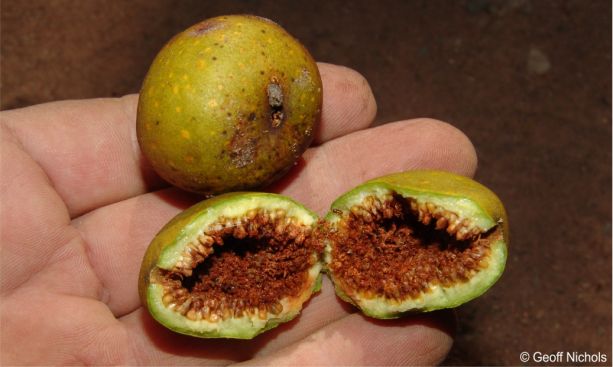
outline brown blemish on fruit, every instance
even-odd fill
[[[253,163],[257,154],[258,140],[249,131],[247,122],[241,119],[237,124],[233,135],[229,142],[229,148],[228,148],[230,159],[233,165],[238,168],[242,168]]]
[[[278,315],[283,311],[282,300],[288,297],[298,297],[309,285],[308,271],[318,260],[314,254],[322,252],[321,244],[314,238],[311,228],[300,224],[296,218],[287,217],[283,210],[269,211],[251,210],[240,218],[221,218],[185,247],[181,257],[172,270],[155,269],[151,275],[151,282],[164,285],[163,303],[166,307],[192,320],[206,320],[213,323],[233,317],[252,316],[265,320],[269,314]]]
[[[382,200],[373,196],[366,197],[362,205],[352,207],[348,212],[335,211],[336,215],[342,213],[342,219],[336,230],[329,233],[327,238],[333,242],[332,259],[329,267],[348,295],[359,293],[367,297],[379,296],[399,302],[428,292],[431,285],[452,286],[457,283],[468,281],[476,272],[487,267],[491,244],[498,231],[484,232],[466,220],[460,220],[456,214],[445,210],[430,203],[422,203],[394,195]]]
[[[209,21],[204,21],[192,27],[191,34],[195,36],[200,36],[214,30],[222,28],[225,24],[223,22],[215,21],[207,20]]]

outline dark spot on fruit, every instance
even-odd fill
[[[264,75],[264,71],[260,71],[260,75]]]
[[[157,119],[155,122],[155,125],[159,125],[160,123],[159,119],[158,121]]]
[[[271,126],[275,128],[280,127],[284,119],[283,104],[284,100],[283,92],[281,87],[278,83],[277,79],[273,77],[272,81],[267,87],[268,102],[271,109],[270,122],[271,120]]]
[[[251,112],[248,117],[249,122],[250,121],[254,121],[256,117],[256,114],[253,112]]]
[[[227,135],[227,130],[223,130],[222,133],[222,135]],[[228,115],[230,115],[229,113]]]
[[[223,24],[219,22],[213,21],[205,21],[195,25],[192,29],[192,34],[198,36],[202,35],[206,33],[219,28],[223,26]]]
[[[217,59],[216,55],[215,57],[214,55],[212,58],[213,61],[216,61]]]

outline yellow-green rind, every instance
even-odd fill
[[[321,113],[322,85],[317,65],[305,48],[295,39],[274,22],[255,16],[233,15],[208,19],[175,36],[156,56],[143,83],[138,105],[137,134],[141,149],[158,174],[171,183],[186,190],[206,194],[245,190],[268,184],[283,175],[297,160],[312,140]],[[276,127],[270,120],[271,109],[266,89],[273,79],[277,80],[283,92],[283,105],[284,121]]]
[[[458,214],[462,218],[468,218],[485,230],[492,230],[497,226],[491,247],[488,267],[480,271],[467,282],[456,285],[452,288],[446,288],[436,284],[430,285],[430,290],[416,299],[409,299],[399,302],[380,297],[369,298],[359,294],[348,294],[330,269],[325,268],[335,286],[336,293],[342,299],[358,307],[368,316],[383,319],[400,317],[403,313],[423,312],[456,307],[481,295],[497,281],[504,271],[507,256],[508,234],[508,223],[505,209],[502,203],[494,193],[486,187],[469,178],[442,171],[419,170],[393,174],[371,180],[349,191],[337,199],[331,206],[332,210],[326,215],[326,219],[333,227],[340,219],[339,211],[346,213],[353,205],[360,204],[366,196],[373,195],[380,197],[392,194],[399,194],[407,198],[412,198],[420,202],[432,202]],[[329,264],[332,259],[332,243],[328,241],[325,248],[324,259],[325,264]]]
[[[177,215],[167,224],[160,231],[153,239],[144,256],[139,276],[139,293],[142,303],[148,308],[151,315],[164,326],[179,333],[205,338],[230,338],[249,339],[284,322],[291,320],[299,314],[303,303],[307,301],[313,293],[319,291],[321,287],[320,271],[322,266],[319,260],[309,271],[309,287],[298,298],[282,300],[283,310],[279,315],[268,314],[266,320],[260,320],[257,315],[246,315],[240,318],[231,318],[213,323],[204,320],[192,321],[166,308],[162,303],[162,286],[150,282],[151,271],[156,268],[169,269],[176,263],[184,247],[205,230],[209,225],[222,216],[229,218],[242,215],[251,209],[277,210],[282,209],[286,211],[286,216],[298,218],[306,226],[314,226],[317,222],[317,215],[292,199],[278,194],[247,192],[235,192],[221,195],[198,203]],[[313,253],[314,258],[319,258],[319,254]]]

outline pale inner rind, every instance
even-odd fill
[[[452,308],[462,304],[469,300],[474,298],[486,291],[498,278],[498,275],[502,274],[505,262],[506,254],[506,248],[502,238],[492,244],[491,250],[488,260],[488,267],[477,272],[466,282],[456,284],[450,288],[446,288],[438,284],[431,284],[428,291],[420,294],[419,298],[412,298],[399,303],[394,303],[389,300],[382,297],[375,297],[367,298],[362,294],[358,293],[350,295],[353,301],[368,314],[372,316],[385,318],[400,313],[410,311],[426,311],[444,308]]]
[[[224,217],[230,219],[244,216],[248,210],[272,207],[276,210],[284,210],[286,217],[296,218],[302,224],[306,226],[312,226],[316,219],[310,213],[302,208],[298,207],[292,202],[280,200],[276,198],[258,197],[245,197],[234,199],[233,205],[214,206],[205,211],[188,225],[184,228],[174,244],[164,249],[159,258],[157,263],[157,267],[168,270],[172,269],[181,257],[184,249],[188,244],[196,239],[208,229],[216,224],[220,217]]]
[[[392,190],[378,185],[374,185],[370,188],[363,188],[355,192],[350,192],[342,197],[342,200],[337,200],[337,203],[341,202],[343,207],[338,209],[348,209],[355,205],[361,205],[367,196],[374,196],[382,199],[396,193],[406,198],[410,198],[414,200],[419,204],[423,204],[430,203],[438,207],[444,208],[448,211],[455,213],[461,221],[467,219],[471,220],[471,225],[480,229],[484,232],[494,227],[498,224],[472,200],[444,195],[430,194],[415,190],[405,189]],[[338,216],[328,218],[333,224],[341,218]]]
[[[268,311],[265,319],[260,318],[257,311],[251,315],[246,314],[241,317],[233,317],[223,320],[212,322],[205,319],[197,320],[191,320],[178,314],[164,305],[162,301],[164,294],[164,289],[162,285],[153,283],[149,285],[148,298],[149,308],[157,310],[154,314],[159,321],[178,332],[184,332],[191,335],[195,333],[210,337],[247,338],[257,335],[261,332],[293,318],[300,312],[302,305],[311,295],[317,286],[317,282],[321,269],[321,265],[318,261],[309,271],[307,284],[312,290],[308,292],[301,292],[300,296],[295,298],[286,297],[279,301],[283,306],[283,311],[276,316]]]

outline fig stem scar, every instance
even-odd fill
[[[283,98],[284,100],[283,92],[281,87],[278,83],[278,79],[275,77],[273,77],[267,87],[268,103],[271,108],[271,123],[272,127],[276,128],[280,126],[283,121],[284,116],[283,111]]]

